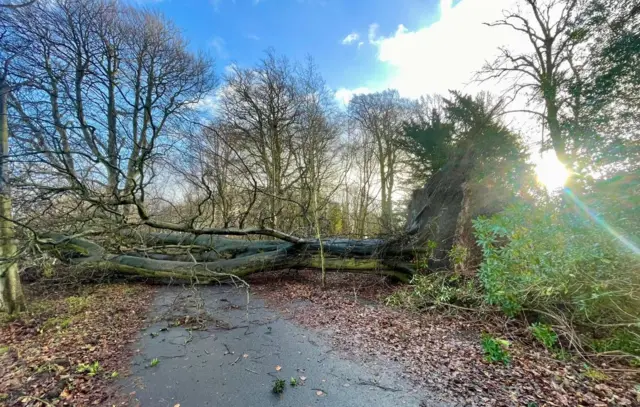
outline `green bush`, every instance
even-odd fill
[[[530,328],[533,336],[546,348],[550,350],[554,348],[558,341],[558,337],[552,327],[546,324],[533,323]]]
[[[606,332],[605,327],[615,326],[630,334],[632,344],[627,343],[626,349],[638,348],[640,320],[640,263],[640,257],[619,239],[621,232],[615,232],[615,222],[606,222],[586,213],[581,207],[558,199],[532,205],[515,205],[490,218],[480,218],[474,221],[476,239],[483,252],[483,260],[479,272],[487,302],[499,306],[509,315],[513,316],[524,310],[533,311],[558,327],[568,320],[578,327],[590,327],[589,331],[613,335],[616,331]],[[628,217],[619,221],[629,226],[635,232],[634,217]]]
[[[387,305],[393,306],[404,307],[412,309],[422,309],[432,306],[439,306],[447,304],[457,305],[467,307],[473,307],[481,305],[482,301],[482,295],[479,290],[478,284],[472,279],[468,279],[454,273],[448,272],[436,272],[424,275],[417,275],[413,277],[410,288],[405,290],[400,290],[388,297],[386,301]]]
[[[509,355],[508,348],[511,342],[501,339],[494,338],[486,333],[481,336],[481,345],[483,349],[485,357],[485,360],[491,363],[498,362],[507,365],[511,362],[511,356]]]

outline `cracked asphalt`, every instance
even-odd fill
[[[386,362],[364,362],[347,359],[332,349],[322,332],[311,331],[282,318],[277,312],[266,308],[262,300],[253,296],[247,305],[246,290],[230,286],[209,286],[192,289],[174,286],[159,289],[155,300],[151,317],[154,322],[143,331],[136,348],[138,352],[133,362],[132,373],[123,383],[125,391],[131,394],[133,405],[161,407],[193,407],[216,406],[223,407],[304,406],[425,406],[449,406],[432,395],[402,379],[400,367]],[[272,393],[273,384],[277,378],[286,380],[286,386],[282,395]],[[205,322],[194,318],[198,313],[210,316]],[[293,388],[290,384],[292,376],[299,384]],[[154,359],[159,360],[155,366],[151,366]],[[191,315],[186,322],[184,315]],[[313,306],[308,303],[297,306]],[[174,323],[180,318],[181,325]]]

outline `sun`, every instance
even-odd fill
[[[535,160],[535,171],[539,182],[544,185],[549,192],[553,192],[563,188],[569,176],[569,172],[559,160],[554,152],[544,152],[539,159]]]

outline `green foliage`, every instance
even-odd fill
[[[291,377],[290,380],[290,385],[293,387],[297,386],[297,379],[293,377]]]
[[[632,331],[628,329],[619,329],[612,332],[605,338],[590,340],[588,344],[597,352],[623,351],[623,352],[635,355],[640,355],[640,337],[637,332]]]
[[[500,122],[499,116],[504,104],[502,100],[493,100],[487,93],[473,96],[452,90],[447,98],[442,97],[421,99],[418,105],[419,114],[410,123],[405,123],[403,136],[398,143],[398,147],[416,159],[409,162],[418,178],[430,176],[446,167],[456,166],[463,162],[474,162],[473,176],[479,179],[498,175],[503,184],[513,184],[514,163],[524,163],[524,148],[518,137]],[[477,160],[468,160],[473,156],[483,157]],[[468,158],[462,160],[463,155]]]
[[[284,392],[285,387],[286,383],[285,380],[281,379],[276,379],[273,384],[272,392],[276,394],[280,394]]]
[[[587,365],[585,365],[585,369],[583,373],[583,376],[590,379],[594,381],[604,381],[608,379],[608,376],[603,372],[597,369]]]
[[[485,360],[491,363],[499,362],[508,365],[511,361],[511,357],[508,351],[508,347],[510,346],[510,342],[506,340],[502,339],[495,338],[486,333],[481,336],[481,345],[485,356]]]
[[[160,362],[158,358],[154,358],[150,363],[150,367],[154,367],[158,365]]]
[[[90,304],[90,298],[86,296],[71,296],[67,298],[65,300],[69,310],[72,314],[77,314],[82,312],[87,309]]]
[[[533,323],[530,328],[533,336],[546,348],[550,350],[554,348],[558,341],[558,337],[553,328],[549,325],[538,323]]]
[[[593,220],[593,212],[588,217],[582,208],[555,199],[536,205],[515,205],[490,218],[480,218],[474,221],[475,235],[484,255],[479,273],[487,301],[502,308],[508,315],[514,316],[523,310],[539,312],[554,319],[554,323],[572,319],[576,325],[597,327],[600,335],[608,332],[601,326],[630,324],[622,330],[629,333],[625,349],[636,354],[640,348],[639,324],[640,320],[640,296],[636,295],[640,287],[640,258],[615,235],[614,222],[606,222],[602,219]],[[592,201],[589,205],[591,209],[597,207]],[[616,346],[621,350],[622,342],[617,342]],[[610,330],[609,335],[619,335],[614,331]],[[538,330],[539,335],[544,335],[544,330]],[[629,226],[631,217],[624,222]],[[550,341],[552,337],[548,336],[543,340]]]
[[[438,244],[432,240],[428,240],[425,245],[423,253],[416,254],[413,260],[417,271],[422,272],[427,272],[429,268],[429,261],[434,259],[435,254]]]
[[[55,317],[47,319],[42,326],[40,330],[41,333],[47,331],[54,329],[61,330],[67,329],[71,325],[73,321],[71,317],[65,317],[59,316],[61,317]]]
[[[101,368],[99,364],[99,362],[95,361],[94,363],[90,364],[86,364],[82,363],[77,366],[76,371],[80,373],[86,373],[90,376],[94,376],[98,374],[101,370]]]
[[[405,290],[401,290],[397,291],[386,299],[386,304],[390,306],[403,307],[417,310],[432,306],[438,306],[446,304],[451,304],[470,307],[480,305],[482,301],[482,296],[476,283],[473,279],[468,279],[464,278],[458,274],[447,272],[436,272],[426,275],[415,275],[411,282],[411,287]]]
[[[469,255],[469,251],[468,248],[460,245],[454,245],[451,249],[449,253],[449,257],[451,260],[452,264],[457,265],[463,264],[467,259]]]

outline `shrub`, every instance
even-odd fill
[[[405,307],[412,309],[423,309],[430,306],[439,306],[447,304],[451,304],[468,307],[479,306],[482,302],[482,295],[475,280],[462,277],[461,275],[449,272],[436,272],[426,275],[417,275],[413,277],[410,289],[398,291],[387,298],[386,303],[391,306]]]
[[[558,326],[562,326],[564,321],[572,321],[576,326],[589,327],[601,334],[612,335],[617,332],[604,330],[605,326],[622,326],[623,332],[631,333],[627,349],[639,349],[640,297],[636,294],[640,289],[640,257],[617,237],[610,223],[606,223],[601,219],[594,220],[579,208],[572,208],[569,204],[557,200],[531,205],[515,205],[490,218],[480,218],[474,221],[476,239],[483,252],[483,261],[480,267],[479,274],[488,303],[500,306],[511,317],[524,310],[537,312]],[[545,335],[544,330],[538,330],[539,335]],[[568,333],[570,324],[564,324]],[[550,336],[542,340],[551,341]]]
[[[550,350],[553,349],[558,341],[558,337],[552,327],[548,325],[539,323],[534,323],[530,328],[533,335],[544,347]]]
[[[511,362],[511,357],[509,354],[508,349],[510,342],[505,340],[494,338],[486,333],[481,336],[481,345],[483,349],[485,357],[485,360],[491,363],[498,362],[507,365]]]

